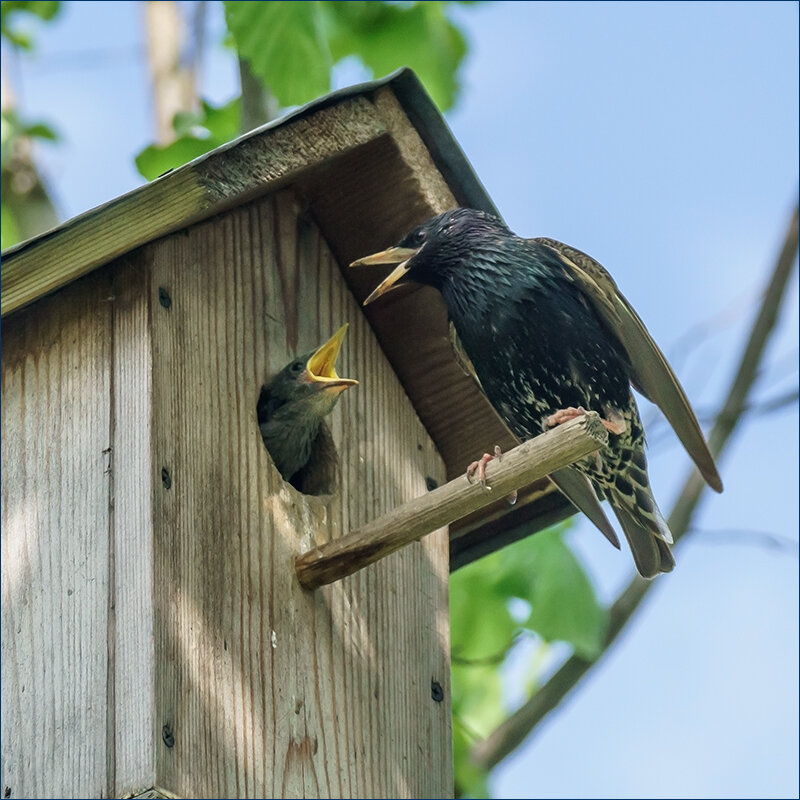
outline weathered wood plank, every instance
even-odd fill
[[[607,443],[608,435],[596,412],[589,413],[523,443],[489,464],[486,473],[488,483],[486,489],[469,482],[465,475],[405,503],[343,537],[311,549],[296,558],[295,567],[300,583],[309,590],[341,579],[393,553],[417,539],[474,511],[490,504],[494,497],[489,491],[505,495],[595,452]]]
[[[382,135],[384,131],[365,97],[353,97],[339,104],[277,126],[261,128],[117,199],[89,211],[47,234],[4,254],[1,266],[3,291],[0,301],[3,316],[147,242],[199,220],[207,218],[247,199],[273,189],[275,184],[305,169]]]
[[[107,274],[99,273],[4,323],[2,358],[2,784],[12,797],[106,797],[108,780],[107,708],[110,496],[109,447],[110,440],[111,324],[110,282]]]
[[[114,667],[110,674],[109,732],[114,737],[113,764],[110,774],[112,796],[120,796],[138,787],[152,786],[155,780],[154,691],[153,590],[152,497],[150,478],[152,473],[151,442],[152,363],[149,313],[149,271],[132,258],[113,266],[113,396],[113,439],[110,465],[113,488],[112,564],[114,601],[110,618],[109,647]]]
[[[291,194],[261,200],[145,248],[142,257],[153,260],[152,294],[163,285],[173,298],[169,312],[153,303],[154,495],[156,618],[156,729],[166,726],[174,746],[157,745],[156,783],[182,796],[446,796],[452,791],[447,620],[447,542],[444,530],[347,580],[310,596],[294,577],[293,558],[301,550],[326,541],[425,491],[425,477],[444,478],[443,466],[311,220],[299,217]],[[329,421],[339,451],[341,492],[326,498],[303,497],[280,479],[261,441],[254,412],[261,383],[295,355],[319,344],[344,321],[351,322],[338,371],[363,381],[344,395]],[[444,702],[431,699],[431,680],[445,688]],[[169,472],[169,489],[162,483],[162,468]]]

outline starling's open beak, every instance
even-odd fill
[[[356,379],[342,378],[336,373],[335,364],[349,324],[345,323],[331,338],[314,352],[307,362],[305,379],[318,385],[319,390],[333,390],[340,392],[359,383]]]
[[[391,247],[391,248],[357,260],[351,263],[350,267],[395,264],[399,264],[376,288],[366,299],[363,303],[364,307],[391,289],[410,269],[408,265],[409,261],[419,253],[419,249],[399,247]]]

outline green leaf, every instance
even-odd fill
[[[304,2],[290,2],[275,0],[271,2],[224,2],[228,28],[234,37],[239,55],[247,61],[253,73],[260,78],[282,106],[302,104],[328,92],[330,87],[330,71],[333,63],[324,30],[321,3],[316,0]]]
[[[179,112],[172,121],[178,137],[175,141],[167,145],[150,145],[137,155],[135,161],[138,170],[146,179],[151,180],[229,141],[238,135],[240,114],[240,99],[236,98],[227,104],[216,107],[202,100],[200,112]]]
[[[55,0],[26,1],[22,0],[3,0],[0,4],[0,35],[14,46],[27,50],[32,49],[32,41],[30,35],[17,27],[17,22],[21,19],[33,17],[45,21],[53,19],[60,10],[61,4]]]
[[[57,141],[59,137],[52,127],[51,127],[45,123],[37,122],[26,126],[22,129],[24,133],[32,138],[38,138],[50,141]]]
[[[0,249],[4,250],[20,240],[19,228],[15,216],[9,207],[4,202],[0,208]]]
[[[136,156],[135,161],[138,171],[148,180],[152,180],[171,170],[180,166],[209,151],[217,145],[209,140],[184,136],[165,146],[157,145],[150,145]]]
[[[305,103],[330,90],[330,68],[343,57],[356,56],[378,77],[404,65],[414,69],[440,107],[445,110],[453,105],[458,91],[457,70],[467,50],[463,36],[447,17],[448,2],[438,0],[410,3],[310,0],[306,2],[275,1],[266,3],[225,2],[227,25],[234,38],[239,54],[283,106]]]
[[[446,15],[447,2],[432,1],[413,4],[409,6],[385,3],[355,2],[331,2],[323,4],[327,13],[331,50],[336,61],[349,55],[357,55],[376,76],[384,75],[401,66],[408,66],[416,72],[439,107],[446,110],[454,104],[458,91],[457,70],[467,50],[466,43],[458,28],[449,21]]]
[[[546,641],[563,641],[571,644],[580,655],[591,659],[599,652],[606,631],[607,613],[598,603],[590,581],[562,537],[566,526],[562,525],[523,539],[455,573],[451,578],[451,638],[454,658],[461,648],[472,658],[488,655],[492,646],[499,650],[514,626],[513,619],[508,611],[508,603],[515,597],[530,603],[531,611],[523,626],[539,634]],[[482,645],[472,649],[463,642],[471,638]]]
[[[453,726],[454,778],[456,797],[489,798],[488,773],[473,763],[470,757],[470,751],[474,742],[458,719],[454,715]]]
[[[564,641],[572,644],[577,654],[589,659],[595,658],[601,650],[607,627],[607,612],[598,602],[590,582],[574,555],[564,542],[560,530],[550,530],[532,537],[536,568],[535,576],[528,599],[531,604],[531,615],[525,626],[535,631],[547,641]]]
[[[18,115],[14,108],[3,112],[0,116],[1,143],[0,162],[3,168],[7,167],[10,160],[16,152],[19,141],[26,138],[40,139],[52,142],[58,141],[59,137],[52,127],[40,121],[34,122],[28,122]]]
[[[504,653],[511,646],[517,626],[509,611],[507,595],[496,589],[496,581],[488,558],[474,562],[458,571],[450,579],[451,637],[451,651],[454,658],[473,661],[494,658]]]

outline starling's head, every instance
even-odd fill
[[[413,281],[434,286],[440,289],[445,278],[458,272],[478,250],[496,247],[497,242],[512,235],[503,222],[497,217],[486,212],[467,208],[459,208],[444,213],[429,220],[416,228],[406,236],[394,247],[354,261],[351,266],[398,264],[388,277],[364,300],[366,305],[401,283]]]
[[[345,324],[326,342],[317,349],[291,361],[265,386],[259,406],[259,420],[267,421],[278,414],[288,424],[301,424],[314,419],[321,419],[331,411],[343,391],[359,382],[353,379],[341,378],[335,370],[335,364],[348,326]]]

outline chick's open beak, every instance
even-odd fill
[[[342,378],[336,373],[335,364],[348,327],[346,322],[332,337],[315,351],[309,359],[306,365],[306,380],[318,384],[321,390],[329,390],[342,391],[359,383],[356,379]]]
[[[395,264],[399,264],[375,289],[366,299],[363,303],[364,307],[391,289],[409,270],[408,262],[419,253],[419,249],[399,247],[392,247],[386,250],[359,259],[351,263],[350,267]]]

